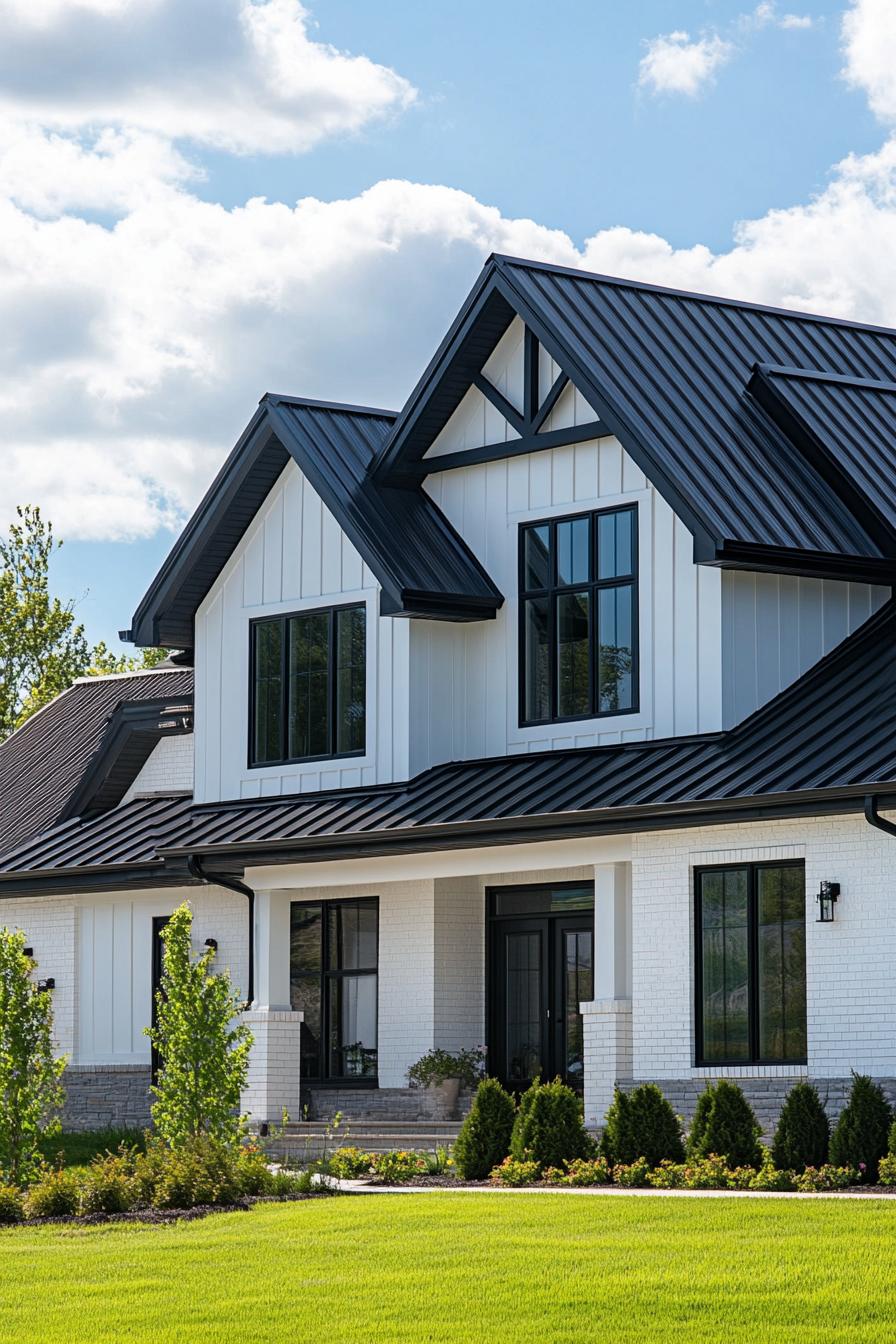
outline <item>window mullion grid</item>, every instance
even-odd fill
[[[287,760],[289,753],[288,748],[289,716],[291,693],[291,688],[289,676],[291,633],[291,623],[285,616],[281,621],[280,639],[281,649],[280,737],[280,760]]]
[[[747,968],[748,1012],[748,1033],[750,1062],[755,1063],[760,1061],[758,1021],[759,1016],[758,1005],[758,873],[754,864],[748,867],[748,963]]]
[[[328,714],[327,751],[330,756],[335,755],[337,750],[337,727],[336,723],[337,691],[338,678],[335,664],[337,643],[336,636],[336,610],[332,607],[329,612],[328,627],[327,670],[328,683],[327,692]]]

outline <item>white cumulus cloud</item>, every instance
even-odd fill
[[[654,94],[678,94],[694,98],[711,83],[717,71],[730,60],[735,50],[734,45],[717,34],[707,35],[693,41],[688,32],[679,30],[645,41],[645,53],[640,62],[638,81],[640,87]]]
[[[882,121],[896,121],[896,5],[890,0],[853,0],[844,17],[842,26],[845,56],[845,76],[852,85],[866,92],[872,110]]]

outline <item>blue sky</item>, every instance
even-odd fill
[[[56,589],[75,598],[92,638],[113,639],[265,389],[399,405],[491,248],[896,323],[896,284],[872,258],[896,240],[893,129],[896,111],[896,25],[886,0],[741,5],[715,0],[645,0],[633,5],[556,0],[549,10],[528,0],[333,1],[305,7],[287,0],[8,0],[0,28],[0,244],[16,264],[0,272],[0,310],[8,335],[0,388],[8,427],[0,494],[6,515],[16,502],[40,502],[67,540],[54,572]]]

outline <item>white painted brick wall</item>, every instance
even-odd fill
[[[804,857],[806,866],[808,1073],[811,1077],[844,1077],[852,1068],[879,1076],[896,1076],[896,922],[893,917],[896,892],[896,841],[868,825],[860,815],[787,820],[644,834],[634,837],[632,886],[633,990],[633,1070],[635,1078],[686,1078],[718,1075],[723,1071],[694,1069],[693,868],[701,865]],[[841,882],[834,923],[817,924],[816,892],[822,879]],[[725,1068],[730,1077],[772,1077],[797,1073],[793,1066]]]
[[[630,1000],[621,999],[595,1000],[582,1005],[585,1061],[584,1074],[585,1123],[588,1127],[600,1126],[612,1099],[616,1082],[624,1083],[630,1080],[632,1068],[632,1005]]]
[[[127,802],[133,798],[150,794],[192,792],[194,772],[194,738],[192,732],[163,738],[157,744],[129,788],[122,801]]]
[[[300,1092],[300,1035],[303,1013],[283,1010],[253,1010],[242,1013],[242,1020],[253,1033],[246,1088],[241,1095],[241,1109],[255,1127],[265,1122],[282,1123],[285,1114],[294,1121],[301,1117]]]
[[[37,964],[35,979],[55,978],[56,986],[53,992],[54,1040],[58,1053],[71,1056],[74,1051],[76,1027],[76,985],[75,962],[76,925],[75,902],[70,898],[22,898],[0,900],[0,926],[20,930],[26,935],[26,945],[32,946]]]
[[[454,1052],[483,1045],[485,1041],[484,967],[485,963],[485,898],[482,879],[477,877],[440,878],[435,881],[435,931],[434,1042],[437,1047]]]

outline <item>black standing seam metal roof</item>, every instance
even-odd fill
[[[0,745],[0,853],[51,827],[64,812],[105,735],[110,718],[121,703],[170,697],[192,701],[193,679],[192,669],[151,670],[126,676],[94,677],[80,680],[31,717]]]
[[[267,394],[142,600],[124,637],[142,646],[194,646],[193,615],[292,457],[382,585],[382,614],[404,614],[467,620],[492,618],[504,599],[472,552],[419,484],[413,491],[378,486],[368,477],[369,466],[391,430],[394,412]]]
[[[867,508],[857,514],[840,499],[847,470],[822,472],[803,445],[794,444],[746,389],[755,363],[810,367],[863,378],[896,379],[896,333],[884,329],[679,291],[508,257],[493,257],[380,453],[373,470],[380,481],[413,479],[404,462],[420,464],[427,447],[459,402],[459,385],[449,375],[456,366],[466,372],[477,311],[502,299],[506,322],[517,312],[696,536],[698,560],[883,580],[896,569],[896,531],[870,527]],[[870,471],[895,484],[887,454],[881,454],[868,424],[863,448]],[[886,427],[890,447],[896,442],[896,421]]]
[[[859,807],[864,793],[896,793],[896,602],[891,600],[843,643],[785,691],[733,729],[715,734],[437,765],[407,783],[313,795],[201,806],[170,799],[128,803],[92,821],[69,823],[5,856],[0,882],[8,890],[40,873],[58,882],[62,873],[115,865],[179,862],[193,852],[236,865],[317,856],[351,857],[353,853],[414,847],[446,848],[458,843],[494,843],[533,834],[620,833],[744,813],[758,804],[774,805],[782,816]]]

